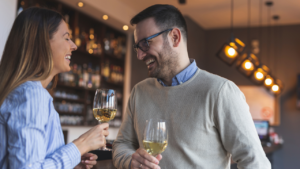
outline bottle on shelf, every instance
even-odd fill
[[[79,35],[79,31],[80,33],[79,28],[80,27],[76,27],[75,29],[75,33],[74,40],[75,44],[79,49],[81,45],[81,39]]]

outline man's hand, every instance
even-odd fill
[[[160,169],[159,165],[158,167],[159,162],[162,158],[162,156],[160,154],[155,157],[154,157],[147,153],[147,151],[141,148],[139,148],[133,155],[132,153],[131,169]]]
[[[97,161],[96,161],[98,157],[97,155],[91,153],[88,153],[84,154],[81,158],[81,162],[73,169],[90,169],[95,165],[97,164]]]

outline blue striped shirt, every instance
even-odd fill
[[[16,168],[20,169],[27,168],[45,168],[50,169],[65,168],[63,169],[73,168],[81,161],[81,155],[75,144],[71,143],[65,145],[64,141],[58,113],[55,111],[53,104],[53,99],[46,89],[44,89],[40,81],[29,81],[22,84],[12,91],[6,98],[0,108],[0,135],[1,139],[0,144],[0,168]]]
[[[194,76],[194,75],[198,69],[197,64],[196,66],[196,61],[194,59],[190,59],[191,63],[189,66],[172,78],[172,82],[171,86],[174,86],[179,85],[187,81]],[[160,84],[164,86],[166,86],[161,79],[157,79]]]

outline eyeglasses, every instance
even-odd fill
[[[173,30],[173,28],[169,29],[168,29],[158,33],[150,36],[141,40],[136,44],[133,45],[134,50],[137,52],[138,52],[138,49],[142,50],[143,52],[147,52],[149,49],[150,48],[148,40],[149,41],[151,39],[152,39],[160,35],[165,32],[167,32]]]

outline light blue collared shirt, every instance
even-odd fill
[[[191,59],[191,64],[186,68],[175,76],[175,77],[172,78],[172,82],[171,86],[174,86],[179,85],[187,81],[194,76],[194,75],[198,69],[197,64],[196,66],[196,61],[193,59]],[[167,86],[159,79],[157,79],[159,83],[163,85],[163,86]]]
[[[69,169],[74,168],[80,161],[81,155],[77,147],[72,143],[65,145],[61,126],[58,114],[54,108],[52,98],[46,89],[44,89],[40,81],[29,81],[22,84],[12,91],[6,98],[0,108],[0,135],[1,139],[0,144],[0,168],[10,168],[15,169],[32,168],[34,169],[39,168],[56,169],[60,168]]]

